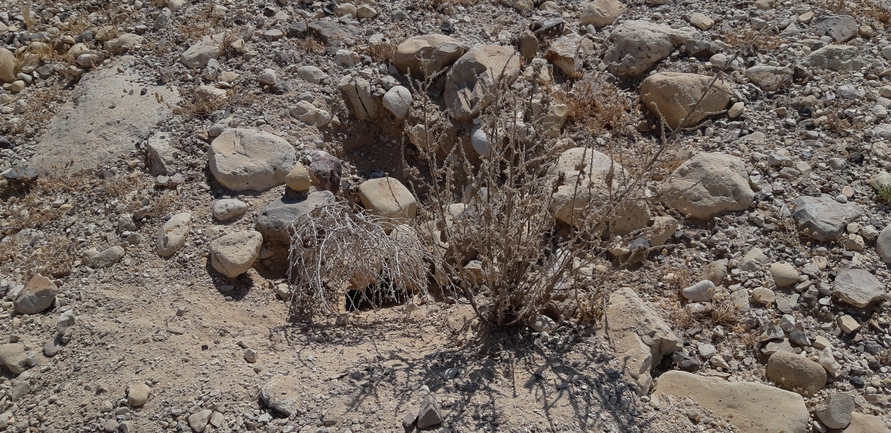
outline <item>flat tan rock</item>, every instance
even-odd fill
[[[740,382],[729,382],[723,379],[712,377],[706,377],[679,371],[670,371],[659,377],[653,395],[658,396],[671,395],[681,399],[689,397],[698,404],[724,417],[743,433],[803,433],[807,432],[810,417],[802,397],[795,393],[756,383]]]

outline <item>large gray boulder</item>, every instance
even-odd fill
[[[843,233],[848,224],[863,214],[863,209],[856,204],[850,202],[846,203],[840,203],[828,195],[824,194],[819,197],[801,196],[793,200],[793,217],[799,227],[799,231],[807,237],[820,241],[830,241],[838,239]]]
[[[211,143],[209,154],[209,167],[216,180],[225,187],[235,191],[263,191],[285,183],[285,178],[296,163],[296,153],[293,147],[284,139],[266,132],[249,129],[227,129]]]
[[[476,115],[494,101],[497,87],[503,83],[509,87],[518,77],[520,73],[520,55],[514,48],[497,45],[476,45],[459,58],[447,75],[444,93],[444,101],[452,117],[459,120],[466,120]]]
[[[672,173],[663,188],[662,199],[665,204],[692,218],[707,220],[724,212],[744,210],[753,205],[754,193],[748,184],[748,175],[743,161],[737,157],[720,153],[700,153],[685,162]]]
[[[608,47],[603,59],[610,73],[622,78],[634,78],[642,75],[658,62],[669,56],[676,47],[691,41],[695,37],[694,33],[675,29],[665,25],[636,20],[632,20],[621,23],[611,34],[608,40]]]
[[[73,173],[86,169],[94,169],[99,165],[113,165],[120,161],[131,158],[138,144],[144,142],[157,129],[157,125],[166,123],[173,115],[172,107],[181,100],[174,86],[155,85],[155,79],[143,74],[140,68],[129,66],[137,62],[133,56],[122,56],[103,66],[83,75],[71,95],[59,108],[55,116],[40,128],[43,132],[34,148],[34,153],[29,165],[41,172],[58,174]]]

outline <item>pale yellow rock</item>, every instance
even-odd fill
[[[311,185],[311,181],[309,173],[303,164],[299,162],[297,162],[293,169],[288,174],[285,179],[287,186],[296,191],[302,192],[308,190]]]
[[[364,207],[374,214],[402,223],[406,223],[415,218],[417,211],[417,201],[410,191],[397,179],[389,177],[367,180],[359,186],[359,197]]]

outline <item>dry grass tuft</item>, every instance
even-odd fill
[[[736,48],[751,47],[758,51],[778,49],[784,41],[780,37],[772,34],[749,27],[744,29],[725,32],[723,40],[726,43]]]
[[[837,13],[848,14],[860,18],[868,17],[885,24],[891,23],[891,4],[884,2],[873,0],[822,0],[817,2],[817,7],[819,7]]]
[[[0,131],[5,131],[17,135],[26,135],[28,125],[43,125],[53,117],[64,102],[68,97],[71,91],[65,90],[60,84],[42,88],[37,88],[24,95],[28,100],[28,106],[35,108],[28,110],[22,114],[17,122],[10,122],[6,125],[0,127]]]
[[[391,62],[395,55],[397,48],[396,44],[388,43],[386,44],[378,44],[368,47],[367,51],[369,55],[373,59],[377,62],[382,63]]]
[[[174,113],[188,117],[207,118],[213,113],[225,107],[237,92],[233,89],[229,89],[225,97],[218,96],[198,89],[194,89],[183,92],[181,104],[177,107],[173,108]]]
[[[312,36],[308,36],[290,43],[298,50],[307,53],[317,54],[322,52],[325,48],[325,44],[321,41]]]
[[[567,121],[581,126],[594,133],[605,131],[618,131],[635,118],[635,103],[621,89],[605,80],[601,75],[597,74],[590,78],[573,83],[571,88],[556,92],[553,98],[558,102],[567,105],[568,111]]]

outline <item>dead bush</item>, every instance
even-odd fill
[[[751,27],[731,31],[726,31],[723,38],[724,42],[738,49],[742,48],[753,49],[759,51],[778,49],[782,44],[783,39],[776,35],[770,34],[769,32],[757,30]]]
[[[567,121],[578,125],[593,133],[601,133],[607,131],[616,131],[622,128],[634,118],[636,103],[619,88],[613,84],[606,81],[602,74],[598,73],[579,81],[572,82],[571,87],[562,90],[555,93],[554,97],[556,101],[567,106]]]
[[[368,47],[367,51],[370,57],[377,62],[382,63],[391,62],[395,55],[397,48],[396,44],[386,43],[384,44],[376,44]]]
[[[418,296],[425,299],[427,293],[428,255],[409,226],[397,226],[387,235],[388,222],[364,211],[354,211],[344,199],[334,199],[297,218],[291,225],[288,280],[291,287],[290,303],[292,316],[304,320],[320,313],[340,313],[358,308],[360,303],[376,307],[389,300],[398,300]],[[347,296],[350,291],[354,296]]]
[[[228,89],[225,96],[217,95],[204,89],[199,88],[183,92],[183,96],[179,106],[172,109],[175,114],[191,117],[206,118],[216,111],[221,109],[227,105],[232,97],[237,93],[236,89]]]

